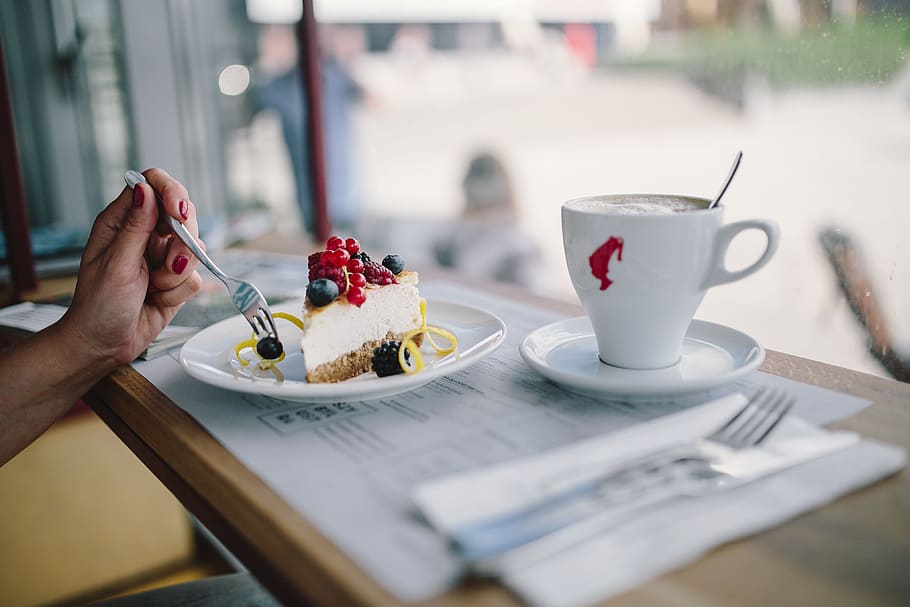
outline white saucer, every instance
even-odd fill
[[[254,364],[243,368],[236,360],[233,350],[236,343],[249,337],[250,330],[244,319],[238,315],[203,329],[184,344],[178,357],[187,373],[199,380],[211,385],[235,391],[267,395],[286,400],[309,402],[330,402],[384,398],[418,388],[443,375],[452,374],[486,357],[502,344],[506,335],[506,326],[501,319],[485,310],[448,301],[429,300],[427,304],[427,323],[450,330],[458,339],[457,351],[447,355],[438,355],[427,344],[421,349],[426,367],[418,373],[380,377],[370,373],[339,383],[307,383],[306,369],[301,351],[291,345],[299,342],[299,331],[292,324],[279,319],[278,330],[286,347],[286,358],[275,366],[281,373],[280,381],[272,372],[258,370]],[[302,301],[275,306],[274,311],[299,314]]]
[[[758,367],[765,358],[764,348],[753,338],[737,330],[718,324],[696,320],[691,323],[682,347],[680,362],[670,367],[653,370],[638,370],[615,367],[602,363],[597,356],[597,345],[588,317],[579,317],[559,321],[535,330],[522,341],[519,351],[528,365],[547,378],[572,390],[600,396],[655,397],[678,395],[703,391],[730,383]]]

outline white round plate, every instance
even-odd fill
[[[686,394],[706,390],[729,383],[757,368],[764,360],[765,352],[762,346],[750,336],[729,327],[704,321],[693,320],[682,346],[680,362],[670,367],[653,370],[639,370],[620,368],[602,363],[597,356],[597,345],[588,317],[579,317],[559,321],[535,330],[522,341],[519,351],[528,365],[547,378],[570,389],[588,394],[633,397],[655,397]]]
[[[447,301],[429,300],[427,304],[427,324],[450,330],[459,341],[456,352],[440,357],[425,342],[421,351],[426,366],[419,373],[380,377],[370,373],[339,383],[308,383],[305,378],[306,372],[302,353],[299,348],[299,330],[290,323],[277,318],[279,336],[286,350],[286,358],[276,366],[283,376],[282,381],[269,371],[262,371],[253,363],[245,367],[239,364],[234,355],[234,345],[250,336],[250,326],[238,315],[215,324],[199,332],[184,344],[178,357],[187,373],[205,383],[230,390],[266,395],[287,400],[310,402],[328,402],[372,399],[386,397],[415,389],[443,375],[455,373],[492,353],[506,338],[506,326],[499,317],[480,309]],[[303,302],[276,306],[273,310],[299,315]],[[256,357],[248,352],[247,357]]]

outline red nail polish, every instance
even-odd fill
[[[179,205],[179,212],[181,216],[184,220],[188,220],[188,202],[185,200],[180,200]]]
[[[138,185],[134,187],[133,194],[133,203],[134,207],[141,207],[143,203],[144,199],[144,192],[142,188]]]
[[[181,274],[186,268],[189,261],[188,257],[181,255],[176,257],[173,263],[172,268],[175,274]]]

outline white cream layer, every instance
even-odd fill
[[[301,347],[307,369],[314,369],[320,365],[334,360],[347,353],[358,349],[366,342],[385,338],[388,333],[403,333],[420,326],[421,322],[417,277],[416,272],[399,277],[400,284],[366,288],[366,301],[359,309],[342,297],[330,304],[320,308],[304,307],[304,329],[301,341]]]

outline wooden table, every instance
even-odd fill
[[[132,368],[120,369],[97,385],[85,399],[97,413],[178,498],[279,599],[289,605],[400,605],[397,601],[184,412]],[[910,604],[910,474],[905,468],[897,475],[768,532],[718,548],[695,563],[643,585],[610,601],[610,605],[758,605]],[[874,405],[833,427],[848,429],[910,449],[910,385],[868,375],[770,350],[762,369],[773,374],[870,399]],[[474,583],[426,602],[435,605],[517,605],[518,599],[493,583]],[[544,306],[576,314],[577,308],[498,287],[496,291]]]

